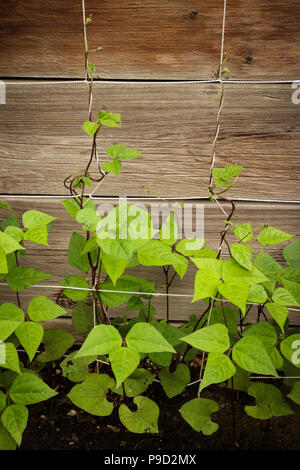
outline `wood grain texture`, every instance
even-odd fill
[[[123,123],[121,129],[105,128],[99,137],[98,149],[100,158],[105,159],[105,148],[112,144],[127,143],[128,147],[135,148],[143,153],[143,157],[123,164],[123,170],[119,178],[108,176],[101,187],[101,195],[115,195],[142,196],[146,187],[153,194],[169,197],[206,196],[207,190],[210,160],[220,89],[219,84],[167,85],[158,83],[146,84],[97,84],[94,89],[94,111],[102,109],[122,113]],[[85,84],[39,84],[19,85],[9,84],[7,88],[7,104],[1,107],[0,124],[0,136],[1,192],[34,194],[47,192],[61,194],[65,191],[63,179],[87,163],[90,152],[91,140],[81,128],[82,124],[87,118],[87,88]],[[235,197],[252,197],[292,200],[299,198],[300,162],[299,158],[300,142],[300,105],[292,105],[290,85],[253,85],[246,87],[227,84],[225,88],[225,99],[218,145],[216,167],[221,167],[234,162],[246,168],[232,192]]]
[[[62,206],[58,200],[45,200],[37,201],[19,200],[14,202],[10,202],[20,218],[24,211],[30,209],[38,209],[59,218],[51,224],[56,228],[49,233],[49,248],[25,242],[27,247],[26,258],[21,258],[22,264],[34,267],[52,275],[53,277],[38,284],[43,285],[60,285],[61,281],[66,275],[83,273],[68,265],[67,251],[70,238],[73,231],[80,231],[79,225],[66,214]],[[272,224],[296,236],[300,237],[300,227],[299,208],[288,204],[255,204],[239,203],[237,207],[237,217],[236,222],[251,222],[255,228],[263,224]],[[223,216],[218,207],[209,203],[204,203],[204,236],[208,240],[206,246],[215,249],[219,246],[220,232],[224,225]],[[202,302],[191,303],[191,299],[170,297],[170,305],[171,319],[178,321],[186,320],[192,314],[200,314],[206,305]],[[47,295],[65,308],[70,315],[73,302],[64,297],[62,288],[54,289],[31,287],[20,292],[22,306],[26,308],[31,298],[38,295]],[[166,282],[161,267],[144,267],[140,266],[126,271],[126,273],[140,276],[150,281],[154,281],[158,292],[165,292],[161,286]],[[182,281],[176,277],[169,293],[189,294],[193,295],[194,276],[196,271],[193,265],[191,265]],[[153,304],[156,308],[157,318],[166,318],[166,298],[158,297],[153,300]],[[265,250],[283,264],[282,249],[285,244],[269,247]],[[1,286],[1,302],[10,301],[15,302],[15,293],[11,292],[7,287]],[[292,323],[300,324],[300,317],[298,312],[290,312],[290,318]],[[112,315],[125,314],[125,305],[111,310]],[[262,247],[256,242],[253,246],[255,255]],[[0,221],[7,215],[1,208]],[[253,314],[248,317],[254,321],[256,313],[254,306]],[[228,240],[233,241],[236,237],[229,235]],[[228,256],[224,249],[224,258]]]
[[[193,79],[214,78],[219,63],[223,8],[223,0],[199,1],[168,0],[161,2],[153,0],[119,0],[112,2],[108,0],[86,0],[86,12],[94,17],[88,31],[90,48],[102,45],[103,51],[93,57],[97,70],[97,77],[108,78],[173,79]],[[31,77],[84,77],[81,1],[67,3],[56,0],[1,0],[0,17],[1,22],[0,41],[0,76]],[[254,78],[258,79],[283,78],[299,78],[300,38],[299,34],[300,18],[300,5],[298,0],[228,0],[227,5],[227,19],[225,39],[225,49],[230,56],[229,66],[233,78]]]

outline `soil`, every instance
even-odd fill
[[[218,402],[220,409],[213,418],[219,425],[218,431],[211,436],[206,436],[193,430],[182,418],[178,411],[181,405],[197,395],[197,385],[189,387],[184,394],[171,399],[167,398],[159,384],[152,384],[144,394],[153,400],[160,406],[159,429],[159,434],[153,435],[130,433],[119,421],[117,406],[110,417],[97,417],[89,414],[79,409],[65,396],[75,384],[61,376],[61,371],[58,364],[53,363],[51,367],[44,370],[41,374],[46,383],[58,391],[59,395],[47,401],[30,407],[28,426],[23,435],[23,440],[20,450],[88,450],[141,451],[222,450],[300,450],[300,435],[299,431],[300,413],[300,407],[289,401],[290,406],[295,411],[293,415],[275,418],[265,421],[255,420],[244,413],[244,405],[253,404],[253,399],[246,394],[240,392],[239,399],[234,401],[234,411],[236,426],[235,437],[233,433],[232,392],[222,386],[214,386],[203,391],[203,397],[211,398]]]

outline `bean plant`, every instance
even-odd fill
[[[234,163],[218,169],[215,165],[215,146],[213,150],[208,191],[211,202],[230,206],[220,237],[220,243],[216,250],[207,247],[205,239],[179,239],[175,207],[157,229],[149,212],[136,205],[122,201],[104,215],[99,215],[94,199],[88,195],[100,187],[104,179],[118,177],[124,164],[130,166],[130,160],[143,157],[140,152],[123,144],[113,144],[105,149],[106,161],[100,161],[96,139],[110,127],[121,127],[121,114],[101,109],[94,118],[92,106],[94,66],[89,59],[89,53],[100,51],[101,47],[90,50],[86,41],[85,57],[86,75],[89,86],[88,118],[81,128],[91,138],[91,151],[86,167],[66,177],[63,183],[71,195],[62,202],[66,211],[78,224],[78,230],[71,234],[68,250],[68,263],[79,272],[66,276],[61,283],[65,296],[72,301],[72,325],[83,339],[81,344],[77,345],[72,334],[61,329],[44,328],[46,322],[66,315],[67,311],[48,297],[41,295],[32,297],[26,310],[22,308],[19,292],[52,276],[26,265],[27,242],[48,246],[48,233],[55,225],[55,217],[34,209],[24,212],[21,221],[6,201],[0,205],[11,214],[1,222],[0,241],[0,277],[15,294],[15,301],[0,304],[0,449],[14,449],[21,444],[28,417],[28,406],[55,397],[58,393],[45,383],[42,377],[43,368],[53,361],[59,361],[63,374],[71,383],[68,399],[76,406],[93,415],[108,416],[116,409],[121,423],[132,433],[159,433],[159,406],[147,392],[154,386],[161,386],[168,399],[180,395],[184,398],[188,386],[194,391],[194,398],[185,401],[177,412],[196,431],[210,436],[219,429],[214,415],[220,410],[217,402],[205,396],[208,387],[222,383],[234,393],[243,392],[252,397],[252,404],[245,406],[245,413],[254,419],[265,420],[294,413],[291,405],[300,404],[300,330],[289,323],[289,308],[300,308],[300,239],[273,226],[263,224],[257,227],[239,221],[234,203],[227,194],[244,168]],[[156,294],[163,292],[167,294],[175,278],[183,279],[190,264],[195,269],[193,302],[195,314],[179,327],[172,324],[169,303],[166,295],[166,318],[162,320],[161,306],[157,312],[152,302]],[[162,272],[165,282],[163,288],[134,274],[137,266],[155,267]],[[282,262],[276,261],[268,252],[268,247],[283,244]],[[257,256],[253,254],[253,243],[261,246]],[[249,314],[256,311],[256,322],[249,322]],[[219,68],[219,74],[230,72],[223,67],[226,58]],[[91,17],[84,24],[85,37]],[[287,390],[283,395],[282,382]]]

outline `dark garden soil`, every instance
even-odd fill
[[[238,400],[234,402],[234,411],[236,426],[236,445],[233,439],[233,417],[231,400],[232,392],[221,386],[216,386],[203,391],[201,396],[213,399],[218,402],[221,410],[212,417],[220,426],[218,431],[211,436],[205,436],[194,431],[182,418],[178,410],[183,403],[197,396],[197,385],[189,387],[185,394],[168,400],[159,384],[153,384],[144,394],[156,401],[160,408],[159,427],[160,431],[158,435],[136,434],[131,433],[119,422],[117,406],[110,417],[97,417],[89,414],[79,409],[65,396],[74,385],[61,376],[59,366],[53,364],[42,372],[43,380],[58,391],[59,395],[50,400],[30,407],[29,424],[23,436],[21,450],[112,450],[116,451],[137,450],[151,451],[216,450],[300,450],[300,434],[299,430],[300,416],[300,407],[289,403],[295,412],[293,415],[276,418],[266,421],[258,421],[246,415],[243,409],[246,404],[255,404],[248,395],[241,393]]]

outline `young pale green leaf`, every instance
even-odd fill
[[[9,273],[7,277],[7,282],[9,286],[13,291],[18,292],[42,280],[52,277],[52,275],[40,271],[30,267],[24,266],[17,266],[12,269]]]
[[[67,314],[66,310],[61,307],[57,304],[48,298],[44,296],[39,296],[32,298],[28,306],[28,314],[31,320],[37,322],[51,320],[58,317]]]
[[[222,353],[229,349],[230,343],[227,329],[225,325],[218,323],[202,328],[196,331],[189,335],[183,337],[182,340],[183,341],[202,351],[211,352]]]
[[[1,364],[0,363],[0,367],[11,370],[19,374],[21,374],[18,355],[17,351],[15,347],[12,343],[6,342],[4,345],[5,351],[4,356],[5,362]],[[1,359],[2,357],[2,350],[1,352]]]
[[[180,277],[182,280],[186,273],[188,266],[188,260],[184,257],[176,253],[173,253],[174,259],[172,265],[174,269]]]
[[[230,245],[230,249],[232,257],[242,266],[247,269],[250,270],[252,269],[252,248],[245,245],[242,245],[238,243],[233,243]]]
[[[211,421],[211,415],[219,410],[219,405],[215,401],[205,398],[195,398],[188,402],[183,405],[179,410],[180,413],[184,419],[195,431],[200,432],[200,431],[205,435],[211,435],[218,430],[219,426],[218,424]]]
[[[267,300],[268,296],[263,286],[259,284],[255,284],[257,285],[251,285],[249,288],[249,293],[248,297],[247,302],[259,303],[263,303]]]
[[[16,329],[20,325],[24,322],[24,312],[19,308],[15,305],[11,303],[3,303],[0,307],[0,341],[6,340]]]
[[[295,382],[291,391],[287,396],[293,401],[297,404],[300,405],[300,380],[299,380]]]
[[[237,279],[236,282],[226,283],[219,285],[219,291],[223,297],[224,297],[239,308],[245,316],[246,308],[246,303],[248,298],[249,292],[249,287],[247,283]]]
[[[21,344],[24,348],[28,355],[30,362],[32,361],[35,355],[42,340],[44,333],[43,326],[37,323],[27,321],[18,326],[15,333]]]
[[[82,129],[86,131],[89,136],[91,137],[97,132],[98,128],[98,124],[97,122],[85,121],[83,125],[82,124]]]
[[[17,446],[17,444],[16,442],[11,436],[4,426],[0,424],[0,450],[15,450]]]
[[[77,275],[72,275],[65,277],[63,281],[61,281],[62,286],[64,286],[64,294],[69,298],[72,300],[78,301],[83,300],[89,295],[89,290],[88,290],[90,287],[86,279],[81,276]],[[77,289],[68,289],[68,287],[74,287]]]
[[[116,258],[104,252],[101,253],[101,258],[104,268],[106,272],[109,276],[113,283],[115,285],[117,281],[124,272],[126,268],[128,265],[128,260]]]
[[[258,338],[254,336],[248,335],[241,339],[234,345],[232,353],[232,357],[235,362],[243,369],[247,371],[252,372],[258,374],[267,375],[278,376],[273,364],[266,350],[262,341]]]
[[[131,258],[133,254],[134,248],[134,244],[133,240],[127,239],[128,240],[123,239],[119,239],[101,238],[101,231],[98,235],[97,242],[103,252],[114,257],[115,258],[127,261],[128,262]]]
[[[286,290],[290,293],[297,303],[299,306],[300,304],[300,285],[298,282],[294,282],[283,278],[282,283]]]
[[[139,249],[137,253],[138,257],[139,263],[145,266],[158,266],[171,265],[174,263],[178,263],[178,259],[175,255],[171,250],[171,247],[160,241],[156,240],[151,240]]]
[[[292,410],[288,405],[283,398],[281,393],[279,389],[273,385],[259,382],[256,382],[249,387],[247,391],[248,394],[256,398],[256,406],[245,406],[245,412],[250,416],[257,419],[269,419],[274,416],[284,416],[288,415],[293,414]]]
[[[47,362],[55,360],[60,358],[74,343],[74,339],[73,335],[63,330],[59,329],[49,329],[44,332],[43,341],[45,348],[45,352],[41,353],[38,358],[39,362]]]
[[[207,387],[212,384],[224,382],[230,378],[234,375],[236,371],[235,367],[231,361],[226,355],[220,353],[216,353],[210,352],[208,356],[204,372],[203,378],[201,382],[200,389],[201,390]]]
[[[28,411],[26,406],[18,404],[12,404],[5,409],[1,415],[1,419],[2,423],[7,430],[15,441],[16,441],[18,445],[21,445],[22,437],[24,431],[27,425],[28,417]]]
[[[258,242],[265,246],[270,245],[277,245],[295,236],[280,230],[272,226],[265,226],[260,232],[257,238]]]
[[[268,281],[268,279],[260,270],[253,266],[251,270],[246,269],[233,259],[231,258],[223,262],[222,269],[222,277],[225,283],[234,283],[237,281],[242,281],[248,284],[249,286]]]
[[[77,212],[80,210],[80,203],[79,199],[73,198],[74,199],[69,199],[61,201],[63,206],[70,216],[75,219],[76,217]],[[85,209],[87,206],[87,204],[85,204]],[[75,201],[78,200],[78,203]]]
[[[99,325],[94,328],[91,331],[88,335],[82,346],[76,354],[76,358],[87,356],[100,355],[104,354],[108,354],[114,350],[119,349],[122,344],[122,338],[117,330],[114,326],[110,325]]]
[[[103,125],[110,127],[120,127],[121,119],[121,115],[118,113],[113,113],[102,110],[98,114],[98,119],[102,125]]]
[[[289,313],[287,308],[286,307],[275,302],[270,302],[266,304],[267,311],[268,310],[272,317],[280,327],[283,333],[284,329],[284,326],[286,322]]]
[[[159,408],[155,402],[148,398],[143,396],[138,396],[133,399],[134,404],[138,407],[137,411],[133,412],[129,409],[126,405],[122,404],[119,409],[119,418],[122,423],[130,432],[142,434],[147,433],[158,433],[158,426]]]
[[[88,413],[98,416],[109,416],[113,410],[113,403],[109,402],[106,397],[107,390],[115,388],[115,382],[112,378],[105,374],[89,374],[84,381],[80,384],[75,385],[67,395],[74,404]]]
[[[283,340],[280,344],[280,348],[283,355],[286,359],[292,363],[295,367],[300,369],[300,334],[292,334]]]
[[[121,385],[127,377],[129,377],[137,368],[140,362],[140,357],[139,353],[135,350],[127,347],[121,347],[113,351],[109,355],[109,357],[111,364],[112,369],[116,379],[116,385],[117,387]]]
[[[282,305],[291,306],[300,306],[300,304],[287,289],[279,287],[274,290],[272,297],[272,300],[278,304]]]
[[[234,231],[234,233],[239,240],[243,242],[253,241],[253,229],[251,225],[252,224],[246,223],[244,224],[240,224],[235,226]]]
[[[74,328],[80,333],[86,336],[92,329],[94,325],[93,308],[82,301],[79,301],[75,307],[72,312],[72,323]]]
[[[46,246],[50,246],[48,244],[48,232],[47,225],[41,224],[39,225],[35,225],[28,229],[24,234],[24,240],[29,241]]]
[[[195,263],[199,270],[206,270],[208,276],[213,277],[217,280],[221,279],[222,273],[222,268],[223,262],[224,261],[211,258],[206,258],[202,257],[198,258],[193,258],[192,256],[191,260]]]
[[[99,223],[100,223],[101,219],[101,218],[97,213],[94,207],[85,207],[76,212],[75,218],[77,222],[85,224],[82,228],[83,230],[90,231],[96,231]],[[81,252],[83,250],[82,246],[81,248]],[[86,238],[85,241],[86,243]],[[96,238],[95,241],[96,243]]]
[[[21,375],[16,377],[10,388],[9,393],[10,398],[17,404],[26,405],[35,404],[53,397],[58,393],[53,390],[38,377],[32,373],[26,372]]]
[[[92,356],[84,357],[80,358],[76,358],[76,351],[66,356],[64,360],[60,364],[62,371],[62,375],[70,380],[74,382],[82,382],[86,377],[89,373],[89,365],[95,361],[96,361],[97,357],[96,355]]]
[[[3,273],[8,273],[8,265],[6,255],[4,250],[0,245],[0,272]]]
[[[136,350],[143,353],[162,352],[170,352],[174,353],[176,352],[172,346],[168,342],[157,330],[156,328],[148,323],[136,323],[130,330],[126,337],[127,346]]]
[[[70,265],[80,270],[85,272],[89,271],[90,267],[89,261],[87,255],[82,255],[81,253],[85,247],[86,241],[85,237],[78,233],[73,232],[70,241],[68,249],[68,260]],[[88,210],[90,209],[85,209]]]
[[[239,166],[235,164],[231,164],[233,165],[228,165],[223,168],[216,169],[218,168],[213,169],[212,174],[214,179],[218,179],[227,180],[235,177],[239,175],[244,169],[242,166]]]
[[[81,253],[81,255],[92,252],[95,252],[99,247],[97,240],[96,234],[92,234],[92,236],[87,240]]]
[[[102,165],[103,170],[107,172],[107,173],[111,173],[115,175],[116,177],[120,174],[122,167],[121,161],[117,159],[114,159],[114,160],[106,162],[103,162]]]
[[[162,369],[159,374],[159,378],[162,386],[166,394],[170,399],[182,393],[187,385],[191,380],[189,367],[185,364],[179,364],[174,372],[169,372],[169,369],[167,368]]]
[[[106,152],[108,156],[109,156],[113,159],[120,159],[126,146],[126,144],[120,144],[116,145],[112,145],[106,148]]]
[[[217,294],[219,286],[221,282],[213,276],[211,276],[211,272],[205,269],[199,269],[196,274],[194,282],[194,294],[192,302],[194,302],[201,299],[205,299],[211,297],[215,297]]]
[[[199,256],[201,257],[202,253],[202,249],[206,241],[205,239],[183,239],[178,242],[176,246],[176,250],[180,253],[186,256],[192,256],[197,258]]]
[[[4,232],[11,237],[18,243],[19,243],[22,241],[23,237],[23,230],[17,226],[11,225],[10,225],[5,228]]]
[[[289,265],[300,268],[300,238],[298,238],[298,239],[288,245],[284,248],[283,253],[284,258]]]
[[[0,232],[0,247],[4,250],[5,254],[8,254],[18,250],[22,250],[23,248],[13,237],[4,232]]]
[[[53,217],[45,213],[35,210],[30,210],[23,213],[22,219],[24,227],[29,229],[30,228],[36,226],[42,225],[46,225],[58,218],[54,217]]]

